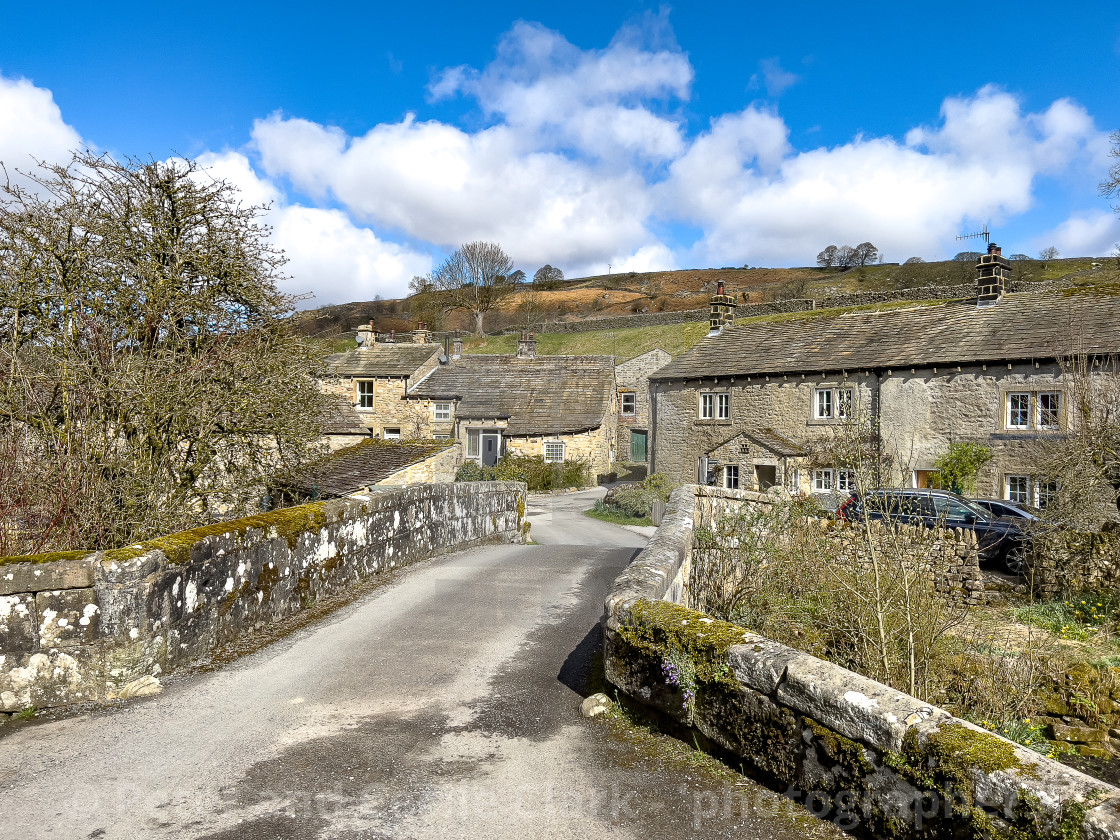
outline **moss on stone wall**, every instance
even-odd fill
[[[677,651],[688,657],[696,671],[697,680],[707,682],[727,678],[729,673],[728,658],[731,646],[743,643],[746,632],[742,627],[730,623],[712,619],[699,612],[665,601],[649,601],[642,598],[630,610],[631,620],[619,629],[619,634],[632,646],[662,659]]]
[[[328,522],[324,502],[315,502],[295,507],[282,509],[243,518],[201,527],[150,540],[127,547],[104,552],[106,560],[123,561],[134,559],[154,550],[163,551],[170,564],[184,564],[190,562],[192,547],[209,537],[230,536],[240,540],[251,530],[255,529],[285,539],[290,549],[294,549],[301,534],[322,529]]]
[[[12,563],[30,563],[37,564],[64,561],[71,561],[80,560],[92,556],[92,551],[85,550],[81,551],[72,551],[54,552],[32,555],[0,556],[0,565]]]

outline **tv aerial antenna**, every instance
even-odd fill
[[[965,240],[975,238],[984,238],[986,245],[990,243],[990,233],[987,224],[985,224],[982,230],[977,232],[962,235],[958,235],[954,238],[957,240]]]

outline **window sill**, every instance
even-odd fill
[[[700,418],[695,421],[696,425],[727,426],[733,425],[731,419],[722,419]]]

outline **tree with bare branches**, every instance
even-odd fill
[[[445,293],[451,307],[468,311],[475,317],[475,334],[482,335],[484,315],[496,307],[499,302],[515,288],[516,284],[510,279],[514,269],[512,260],[497,243],[476,241],[465,244],[452,253],[432,274],[432,282],[435,288]]]
[[[27,175],[33,187],[0,183],[0,461],[0,533],[5,535],[4,553],[110,547],[252,510],[272,476],[301,462],[318,439],[323,399],[312,376],[316,354],[289,324],[296,300],[278,289],[285,257],[270,246],[257,207],[242,206],[234,189],[189,160],[120,162],[85,152],[64,166],[42,164]]]

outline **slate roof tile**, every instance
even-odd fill
[[[706,339],[650,376],[651,380],[665,380],[810,371],[818,372],[883,368],[901,368],[1059,358],[1075,353],[1120,354],[1120,290],[1106,289],[1008,294],[993,306],[979,310],[974,302],[953,302],[900,309],[830,314],[728,327],[720,334]]]
[[[614,358],[607,356],[548,356],[531,359],[510,356],[468,355],[438,369],[409,392],[409,396],[430,399],[459,399],[455,416],[465,419],[508,418],[507,434],[516,436],[572,433],[601,427],[611,403],[614,386]]]
[[[326,361],[327,372],[335,376],[368,377],[411,376],[433,356],[442,353],[442,346],[433,344],[402,344],[376,344],[369,348],[357,349],[329,356]]]
[[[448,446],[452,442],[369,440],[338,450],[306,468],[290,482],[290,487],[310,493],[317,488],[320,497],[343,496],[384,480],[405,467],[420,462]]]

